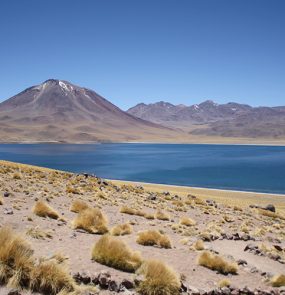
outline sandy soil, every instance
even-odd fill
[[[0,196],[9,191],[9,197],[3,197],[3,205],[0,205],[0,225],[10,225],[17,231],[23,233],[31,243],[36,256],[50,256],[55,253],[62,253],[68,257],[67,263],[72,273],[83,271],[92,274],[104,270],[108,270],[116,280],[135,277],[134,275],[105,266],[91,260],[91,249],[101,236],[72,229],[71,222],[77,215],[69,210],[71,203],[75,200],[80,199],[85,201],[91,206],[100,208],[107,215],[110,229],[115,225],[130,222],[133,226],[133,232],[129,235],[118,237],[126,242],[132,249],[140,251],[144,259],[157,258],[169,264],[176,272],[185,276],[187,284],[203,290],[209,290],[215,288],[220,280],[225,278],[229,279],[232,285],[241,288],[246,286],[266,290],[271,289],[270,276],[285,273],[285,197],[281,195],[275,195],[222,191],[194,188],[148,184],[129,183],[118,181],[107,181],[103,183],[96,178],[29,166],[0,161]],[[197,260],[201,252],[193,249],[192,244],[199,239],[205,239],[205,248],[218,252],[222,256],[230,261],[236,261],[241,258],[247,261],[247,265],[240,265],[237,275],[224,275],[197,264]],[[137,232],[149,229],[159,229],[169,236],[172,242],[172,249],[162,249],[158,247],[140,245],[136,243]],[[39,217],[33,214],[31,210],[37,200],[45,200],[62,215],[66,223],[52,219]],[[150,221],[143,216],[120,213],[120,208],[124,205],[149,213],[155,213],[157,209],[162,210],[170,215],[170,220],[164,221],[156,219]],[[277,212],[275,218],[262,215],[259,210],[249,208],[249,204],[257,204],[263,206],[270,203],[275,205]],[[51,238],[37,239],[27,234],[28,229],[36,229],[50,234]],[[243,250],[248,243],[267,249],[262,256]],[[237,233],[241,235],[247,234],[256,241],[230,240],[223,236]],[[180,218],[186,216],[196,221],[196,225],[192,226],[179,225]],[[276,252],[273,245],[277,245],[284,250],[278,253],[281,257],[280,262],[273,259],[268,255]],[[71,186],[75,189],[72,193],[67,190]],[[6,294],[4,288],[0,289],[0,294]],[[11,209],[14,214],[4,214]],[[211,199],[210,203],[203,202],[203,200]],[[194,195],[198,201],[188,194]],[[165,190],[170,193],[164,194]]]

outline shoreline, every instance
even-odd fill
[[[228,205],[236,205],[242,207],[247,207],[255,204],[265,206],[269,204],[273,204],[279,211],[283,211],[285,214],[285,194],[265,193],[230,190],[185,186],[166,184],[152,183],[121,180],[102,178],[103,179],[109,181],[114,184],[119,186],[126,185],[143,186],[145,190],[163,193],[161,192],[167,191],[172,194],[176,194],[185,198],[189,193],[205,200],[208,199],[212,199],[218,202]],[[78,174],[76,173],[70,172],[56,169],[15,162],[3,160],[0,160],[0,166],[1,163],[19,167],[31,167],[40,170],[59,171],[57,172],[65,173]]]
[[[172,194],[176,194],[185,198],[189,193],[205,200],[207,199],[211,199],[224,204],[229,205],[234,205],[242,207],[247,207],[250,205],[256,205],[265,206],[269,204],[273,204],[280,211],[285,212],[285,194],[263,193],[257,192],[253,192],[230,190],[216,189],[197,187],[184,186],[161,184],[130,181],[118,180],[106,179],[116,185],[138,185],[143,186],[145,190],[163,193],[165,190]]]
[[[126,141],[114,142],[109,141],[105,142],[104,141],[92,142],[71,142],[49,141],[18,141],[16,142],[0,142],[0,145],[6,145],[10,144],[21,145],[38,144],[39,145],[43,144],[62,145],[66,144],[83,145],[109,144],[146,144],[169,145],[210,145],[243,146],[258,146],[281,147],[285,147],[285,141],[283,142],[263,142],[265,143],[254,142],[250,143],[250,142],[215,142],[204,142],[206,141],[198,142],[155,142],[149,141],[151,142],[143,141],[134,141],[130,142]]]

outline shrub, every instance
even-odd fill
[[[231,284],[230,280],[227,279],[223,279],[218,282],[218,286],[221,288],[225,287],[229,287]]]
[[[131,225],[128,223],[124,223],[126,224],[122,224],[114,226],[111,231],[111,234],[115,236],[131,234],[133,229]]]
[[[165,221],[170,220],[170,216],[166,213],[160,210],[158,210],[155,215],[156,219],[163,220]]]
[[[279,218],[280,219],[285,220],[285,217],[277,213],[262,209],[258,209],[258,211],[259,215],[260,215],[272,218],[273,219]]]
[[[41,230],[39,227],[35,227],[33,228],[29,228],[26,233],[26,235],[30,236],[35,239],[40,239],[45,240],[47,238],[51,239],[52,238],[52,234],[49,232]]]
[[[88,204],[81,200],[75,200],[71,205],[70,210],[71,212],[78,213],[88,208],[89,208]]]
[[[277,275],[272,278],[271,283],[273,287],[280,287],[285,286],[285,275],[283,274],[279,275]]]
[[[50,206],[45,202],[43,201],[37,201],[32,210],[32,212],[38,216],[43,217],[48,217],[53,219],[57,219],[59,218],[59,214]]]
[[[80,212],[72,222],[74,230],[75,229],[82,229],[90,233],[104,234],[104,233],[108,232],[107,224],[108,222],[106,217],[99,209],[95,208],[89,208]]]
[[[135,215],[136,211],[135,209],[125,206],[122,206],[120,209],[120,213],[123,213],[131,215]]]
[[[46,294],[57,294],[61,291],[65,291],[70,292],[74,290],[75,284],[72,278],[64,266],[59,265],[56,261],[52,260],[50,261],[43,261],[36,265],[33,270],[31,274],[31,287],[32,291],[41,293]]]
[[[21,180],[21,174],[17,172],[16,171],[13,175],[13,179],[19,180],[20,178]]]
[[[193,244],[195,245],[193,245],[195,250],[199,251],[204,250],[205,246],[204,248],[204,242],[202,240],[198,240]]]
[[[183,217],[180,219],[180,223],[181,225],[190,226],[196,225],[196,221],[195,221],[188,217]]]
[[[151,220],[155,219],[155,217],[153,213],[145,213],[144,216],[145,218]]]
[[[148,260],[142,264],[142,266],[138,269],[137,273],[144,276],[144,280],[139,284],[138,288],[138,292],[143,295],[178,295],[181,284],[178,274],[172,269],[168,266],[162,262],[158,260]]]
[[[198,264],[213,270],[215,270],[223,274],[227,274],[229,273],[236,274],[238,270],[238,267],[236,263],[226,261],[225,259],[217,255],[213,254],[208,251],[204,251],[199,257],[198,260]]]
[[[168,236],[162,234],[158,231],[154,230],[146,230],[148,231],[143,231],[139,233],[138,232],[137,243],[146,246],[152,246],[156,245],[162,248],[171,248],[171,242]]]
[[[8,227],[0,228],[0,281],[3,285],[8,283],[10,287],[26,287],[29,283],[30,273],[33,267],[33,259],[32,257],[33,251],[30,246],[21,236],[16,234]]]
[[[93,248],[92,253],[92,259],[99,263],[118,269],[129,272],[133,272],[141,265],[142,261],[141,256],[139,252],[135,252],[130,249],[127,244],[118,238],[110,236],[108,234],[101,237],[97,242]]]

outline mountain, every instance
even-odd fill
[[[0,141],[5,142],[78,142],[123,141],[167,141],[173,139],[178,139],[181,133],[173,130],[133,116],[123,111],[95,92],[86,88],[80,87],[63,80],[50,79],[39,85],[34,86],[27,89],[0,104]]]
[[[129,109],[128,113],[137,117],[143,119],[173,128],[178,128],[194,136],[212,137],[251,138],[260,138],[285,139],[285,107],[254,107],[244,104],[240,104],[232,102],[224,104],[218,104],[211,100],[208,100],[199,104],[189,106],[181,105],[175,105],[162,101],[151,104],[139,104]]]

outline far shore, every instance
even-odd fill
[[[210,141],[185,141],[181,142],[161,141],[155,142],[157,141],[100,141],[96,142],[92,141],[88,142],[89,141],[78,141],[74,142],[64,141],[18,141],[4,142],[0,142],[0,145],[11,144],[20,144],[18,145],[25,144],[59,144],[57,145],[66,144],[78,144],[76,145],[85,144],[141,144],[158,144],[173,145],[177,144],[184,145],[222,145],[245,146],[285,146],[285,141],[266,141],[262,142],[258,141],[254,141],[250,142],[246,141],[231,141],[227,140],[221,141],[214,141],[208,140]]]

